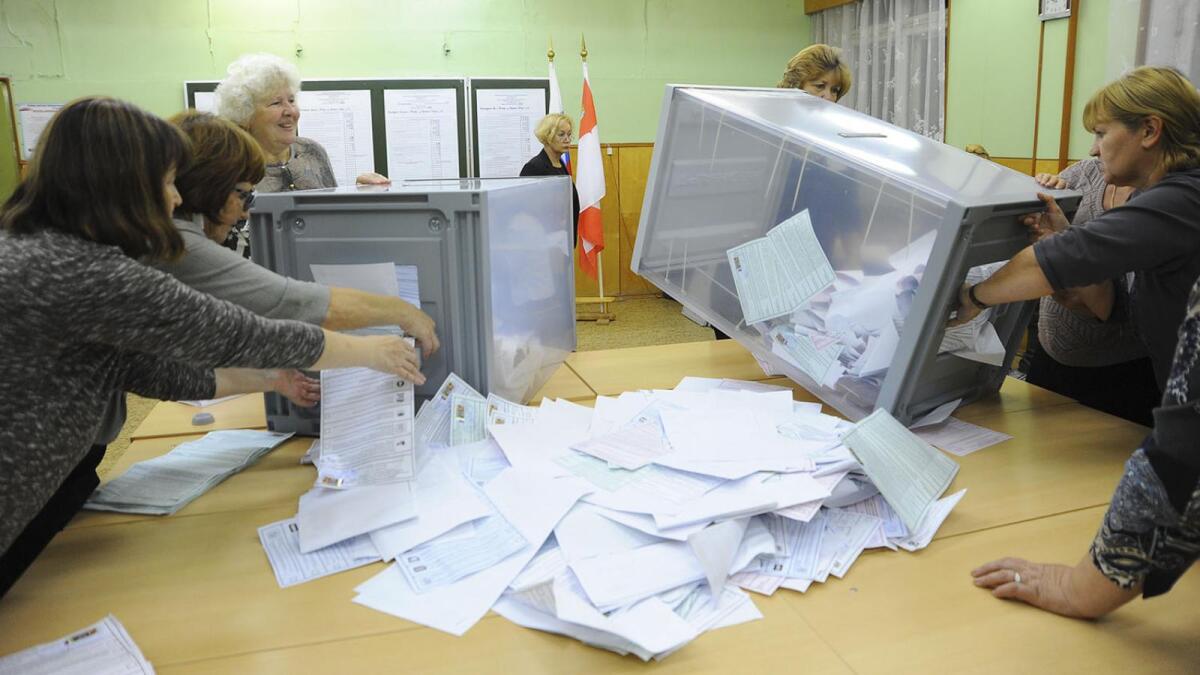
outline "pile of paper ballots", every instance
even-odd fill
[[[332,490],[318,486],[300,499],[298,517],[263,527],[259,534],[281,587],[380,560],[394,563],[356,588],[355,603],[461,636],[491,609],[522,626],[569,636],[599,647],[645,659],[666,657],[705,631],[762,618],[746,590],[769,595],[781,587],[800,591],[845,575],[866,549],[918,550],[928,544],[963,492],[941,499],[958,466],[881,411],[855,425],[821,413],[819,404],[795,403],[790,390],[757,383],[687,377],[673,390],[638,391],[596,399],[594,409],[558,399],[533,408],[482,394],[453,374],[416,415],[417,463],[412,480]]]
[[[253,464],[272,449],[291,437],[290,433],[244,430],[213,431],[199,439],[180,444],[164,455],[132,465],[125,473],[99,487],[84,505],[86,509],[155,515],[171,515],[230,476]]]
[[[121,623],[111,614],[93,625],[57,639],[0,658],[0,675],[37,675],[44,674],[67,675],[153,675],[155,671]]]
[[[807,210],[799,212],[770,230],[766,236],[729,249],[728,258],[745,324],[761,332],[765,347],[819,385],[843,392],[849,399],[868,409],[872,407],[899,343],[900,335],[922,279],[937,233],[929,231],[886,257],[864,250],[857,256],[863,269],[834,270],[819,243]],[[947,330],[939,351],[994,365],[1003,363],[1004,347],[990,321],[990,309],[965,325]],[[966,280],[975,284],[991,275],[1002,263],[972,268]]]

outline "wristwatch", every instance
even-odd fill
[[[981,310],[985,310],[991,307],[979,299],[976,294],[976,288],[978,284],[968,286],[968,298],[974,306]]]

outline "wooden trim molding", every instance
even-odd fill
[[[851,4],[858,0],[804,0],[804,9],[805,13],[810,15],[822,11],[844,5]]]
[[[1060,131],[1060,140],[1058,156],[1058,171],[1060,172],[1067,167],[1071,130],[1071,122],[1075,68],[1077,26],[1083,0],[1074,0],[1068,22],[1068,30],[1066,50],[1063,104]]]

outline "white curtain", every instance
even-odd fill
[[[946,26],[945,0],[864,0],[823,11],[812,16],[812,41],[841,48],[854,77],[850,91],[841,102],[860,111],[937,140],[943,141]]]
[[[1144,0],[1139,32],[1137,61],[1139,65],[1162,65],[1173,66],[1189,77],[1194,84],[1200,84],[1200,11],[1200,3],[1195,0]]]

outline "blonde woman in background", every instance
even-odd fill
[[[569,149],[573,133],[573,122],[569,116],[559,113],[551,113],[542,118],[535,128],[534,135],[543,146],[543,150],[527,162],[520,171],[520,176],[550,176],[561,175],[570,176],[568,169],[562,162],[562,157]],[[573,243],[578,239],[579,200],[577,192],[572,182],[572,211]]]
[[[782,78],[776,88],[795,88],[832,102],[837,102],[849,92],[852,82],[850,69],[841,57],[841,50],[824,44],[814,44],[803,49],[789,60]]]

